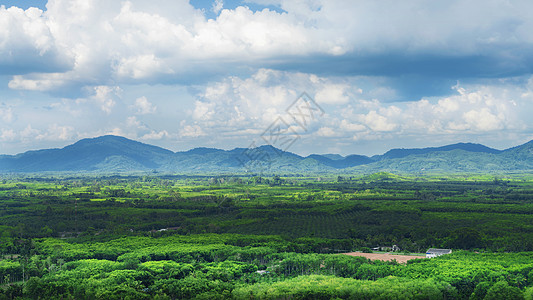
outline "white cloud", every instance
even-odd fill
[[[315,100],[322,104],[322,103],[327,104],[345,104],[349,102],[349,98],[346,94],[346,90],[348,89],[348,86],[343,84],[329,84],[317,92],[315,96]]]
[[[46,131],[39,134],[35,137],[37,140],[56,141],[63,141],[72,140],[75,136],[74,128],[71,126],[61,126],[57,124],[51,124]]]
[[[13,61],[24,61],[14,49],[37,49],[40,54],[57,48],[61,57],[65,57],[71,66],[70,70],[58,74],[38,73],[27,75],[17,75],[9,82],[12,89],[53,90],[69,84],[90,85],[101,85],[113,80],[122,82],[150,80],[161,78],[179,76],[193,72],[199,63],[204,70],[219,68],[213,59],[249,60],[272,55],[280,55],[314,52],[317,47],[310,47],[305,29],[287,15],[269,11],[253,12],[243,6],[233,10],[223,10],[217,20],[206,20],[201,11],[195,9],[186,1],[170,1],[162,0],[148,5],[142,1],[111,2],[100,0],[80,3],[63,0],[49,0],[46,11],[11,9],[0,11],[0,24],[4,24],[4,28],[29,28],[27,34],[11,29],[14,35],[7,43],[0,44],[0,52],[13,53]],[[220,10],[223,1],[218,1],[215,8]],[[27,42],[21,44],[21,37],[26,37]],[[14,46],[15,41],[22,45]],[[22,54],[26,51],[17,51]]]
[[[440,113],[446,113],[458,111],[460,109],[460,105],[458,99],[452,98],[446,98],[438,101],[438,105],[436,107],[436,111]]]
[[[215,0],[213,3],[212,7],[212,11],[216,14],[219,14],[221,10],[222,10],[224,5],[223,0]]]
[[[56,41],[47,22],[47,18],[43,16],[43,11],[33,7],[31,7],[25,11],[19,8],[13,6],[7,9],[3,6],[0,6],[0,66],[13,68],[12,72],[29,71],[42,69],[46,70],[54,67],[54,63],[61,67],[68,63],[60,59],[61,55],[58,51]],[[35,65],[31,66],[38,61],[42,61],[40,66]]]
[[[453,88],[456,93],[448,97],[424,99],[408,102],[395,102],[360,99],[370,95],[362,93],[358,77],[346,78],[328,78],[306,73],[276,71],[263,68],[251,76],[243,78],[231,76],[223,80],[209,84],[199,95],[191,114],[193,122],[185,121],[182,125],[198,126],[217,140],[223,140],[223,136],[248,135],[252,141],[275,120],[280,117],[291,123],[291,119],[286,112],[287,107],[298,97],[300,91],[307,91],[323,104],[325,94],[341,94],[347,98],[336,103],[328,103],[325,114],[306,130],[297,129],[304,139],[310,136],[321,137],[334,137],[340,142],[354,139],[358,141],[388,139],[403,137],[411,137],[452,136],[456,134],[478,135],[503,130],[522,130],[532,126],[524,124],[525,116],[520,117],[527,109],[527,101],[521,100],[528,84],[518,88],[514,83],[499,85],[458,85]]]
[[[137,114],[143,115],[147,114],[151,114],[155,113],[157,108],[150,102],[148,100],[145,96],[143,96],[136,99],[133,108],[136,110]]]
[[[339,127],[342,131],[348,132],[359,131],[363,131],[367,129],[367,127],[361,124],[357,124],[351,123],[350,122],[346,120],[342,120]]]
[[[316,55],[323,58],[348,54],[347,59],[384,56],[394,59],[397,54],[423,58],[428,56],[461,57],[496,57],[509,63],[498,65],[520,67],[533,46],[533,3],[529,1],[482,1],[435,3],[416,1],[389,1],[377,3],[370,1],[275,1],[286,11],[281,13],[267,9],[255,12],[244,6],[233,9],[223,9],[223,0],[213,1],[213,11],[220,14],[216,19],[206,19],[201,9],[195,9],[187,0],[129,1],[89,1],[49,0],[45,12],[32,8],[25,11],[13,7],[0,9],[0,62],[6,73],[14,76],[9,84],[10,88],[46,91],[59,89],[65,86],[88,86],[130,83],[187,81],[202,78],[214,73],[223,74],[233,67],[281,66],[298,56],[305,62],[315,62]],[[318,98],[331,99],[337,103],[345,103],[346,97],[337,89],[319,91]],[[395,97],[395,90],[386,87],[374,91],[377,98]],[[386,62],[373,68],[389,69]],[[362,62],[353,62],[354,68]]]
[[[395,130],[398,126],[398,124],[393,123],[389,121],[386,117],[377,113],[376,111],[372,110],[366,114],[361,116],[359,120],[374,131],[391,131]]]
[[[125,124],[127,128],[123,133],[132,138],[138,138],[144,140],[161,140],[165,138],[168,138],[172,136],[167,130],[157,130],[152,128],[148,125],[140,120],[138,120],[136,116],[131,116],[126,118]]]
[[[202,129],[200,126],[196,125],[185,125],[181,131],[180,132],[180,136],[183,137],[190,137],[195,138],[208,135],[202,130]]]
[[[152,130],[151,132],[146,134],[141,137],[141,139],[146,140],[159,140],[170,135],[168,133],[166,130],[158,131],[154,131]]]
[[[195,108],[192,115],[193,119],[198,120],[210,120],[215,113],[214,109],[215,105],[214,103],[208,103],[201,101],[196,101],[195,104]]]
[[[341,80],[331,80],[327,78],[305,73],[280,71],[269,69],[259,69],[257,72],[246,78],[230,76],[221,81],[209,84],[199,96],[200,100],[196,101],[192,116],[195,121],[204,121],[203,125],[209,127],[243,129],[241,128],[256,129],[265,129],[281,115],[288,122],[292,122],[292,118],[286,110],[297,100],[304,90],[319,103],[326,103],[334,105],[339,105],[347,102],[353,90],[359,89],[354,85],[350,86]]]
[[[44,74],[32,74],[21,76],[23,75],[16,75],[8,82],[8,87],[12,89],[22,90],[41,91],[46,91],[55,89],[60,87],[65,84],[68,73],[46,73]]]
[[[145,128],[145,126],[141,124],[141,123],[135,116],[131,116],[126,119],[126,124],[128,127],[139,128]]]
[[[149,78],[155,74],[172,74],[175,72],[163,63],[160,59],[156,57],[152,54],[142,55],[126,58],[121,59],[117,66],[115,68],[118,77],[123,78],[142,79]]]
[[[339,132],[329,127],[322,127],[318,129],[316,133],[318,136],[325,137],[334,137],[339,136]]]
[[[93,87],[94,95],[89,98],[94,101],[101,106],[99,108],[107,114],[110,114],[112,110],[116,103],[115,98],[120,96],[121,89],[115,85],[115,87],[111,86],[97,86]]]
[[[471,110],[463,114],[464,121],[471,126],[468,126],[472,129],[483,131],[488,131],[502,129],[504,125],[502,121],[504,118],[503,113],[498,116],[491,113],[487,106],[478,110]]]
[[[16,134],[13,129],[3,129],[3,127],[0,131],[0,141],[11,141],[15,139],[17,135]]]
[[[32,140],[41,133],[40,132],[40,131],[36,129],[32,128],[31,124],[29,124],[21,131],[20,135],[22,140]]]

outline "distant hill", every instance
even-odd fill
[[[497,150],[480,144],[468,143],[458,143],[439,147],[416,148],[412,149],[392,149],[388,151],[382,155],[378,155],[371,157],[375,160],[389,159],[400,158],[406,157],[410,155],[414,155],[430,153],[443,151],[462,150],[470,152],[475,152],[496,154],[501,152],[501,150]]]
[[[288,173],[368,173],[383,172],[418,173],[465,172],[531,172],[533,168],[533,141],[503,151],[490,148],[480,144],[462,143],[438,147],[411,149],[392,149],[384,154],[371,157],[360,155],[343,156],[336,154],[328,154],[322,155],[314,154],[304,157],[267,145],[252,149],[240,148],[229,150],[202,147],[180,152],[176,152],[117,136],[108,135],[95,138],[83,139],[73,144],[60,149],[47,149],[27,152],[15,155],[0,155],[0,172],[24,172],[28,173],[49,171],[54,172],[153,172],[176,173]]]
[[[343,156],[331,158],[332,155],[327,156],[325,155],[318,155],[314,154],[307,157],[308,158],[313,159],[325,165],[338,169],[342,169],[355,166],[366,164],[374,162],[375,161],[366,156],[358,155],[350,155],[346,157],[341,157]]]
[[[83,139],[73,144],[60,149],[49,149],[34,151],[30,151],[13,156],[6,156],[0,157],[0,170],[20,172],[59,171],[95,171],[103,169],[122,171],[137,170],[147,170],[158,168],[169,156],[174,155],[172,151],[128,139],[123,137],[107,135],[95,138],[87,139]],[[109,164],[116,167],[110,168]]]
[[[427,148],[410,150],[425,150],[423,151],[412,151],[412,154],[399,157],[386,156],[388,152],[378,161],[358,167],[347,169],[347,171],[354,172],[367,172],[371,173],[384,171],[389,172],[414,173],[430,173],[493,172],[533,172],[533,141],[516,147],[501,151],[489,148],[479,144],[475,147],[458,147],[450,151],[451,147]],[[457,144],[449,146],[464,145],[477,145],[475,144]],[[433,151],[425,151],[428,149],[433,149]],[[480,151],[468,151],[470,150],[482,150]],[[438,149],[441,151],[434,151]]]

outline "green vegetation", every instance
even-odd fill
[[[30,151],[15,155],[0,155],[0,172],[56,172],[76,174],[80,172],[92,174],[110,174],[115,173],[144,174],[148,172],[159,172],[163,174],[223,174],[227,173],[240,174],[247,172],[334,174],[368,174],[384,171],[407,174],[458,174],[462,173],[497,174],[531,173],[533,169],[533,141],[501,151],[478,144],[462,143],[438,147],[411,149],[392,149],[383,154],[370,157],[358,155],[351,155],[344,157],[337,155],[312,155],[305,157],[278,149],[269,144],[252,149],[236,148],[228,151],[211,148],[195,148],[188,151],[175,153],[169,150],[131,140],[118,136],[107,135],[94,138],[84,139],[61,149],[43,149],[39,151]]]
[[[170,299],[193,298],[276,299],[280,298],[303,299],[391,299],[395,298],[444,299],[530,299],[533,293],[533,178],[528,175],[517,175],[506,178],[479,175],[473,176],[406,177],[384,172],[362,177],[336,176],[321,178],[300,176],[246,177],[219,176],[171,177],[98,177],[62,178],[54,177],[16,178],[4,177],[0,183],[0,299],[74,298],[79,299]],[[352,251],[371,252],[369,248],[394,245],[407,253],[420,253],[431,247],[454,249],[454,253],[436,258],[411,260],[406,265],[338,254]]]

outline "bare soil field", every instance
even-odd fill
[[[425,256],[400,255],[391,254],[387,253],[369,253],[355,252],[351,252],[349,253],[343,253],[344,255],[355,256],[360,256],[373,260],[390,261],[395,260],[399,263],[404,263],[410,260],[415,259],[425,259]]]

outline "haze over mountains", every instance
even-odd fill
[[[155,146],[146,144],[118,136],[107,135],[95,138],[83,139],[73,144],[60,149],[46,149],[27,152],[15,155],[0,155],[0,172],[6,173],[17,172],[86,172],[99,173],[132,172],[193,173],[303,173],[307,172],[320,173],[369,173],[383,171],[405,173],[484,172],[528,172],[533,170],[533,140],[525,144],[505,150],[496,150],[480,144],[461,143],[439,147],[412,149],[392,149],[384,154],[370,157],[359,155],[342,156],[337,154],[319,155],[315,154],[305,157],[278,149],[268,145],[252,149],[238,148],[231,150],[224,150],[212,148],[196,148],[182,152],[175,152]]]

